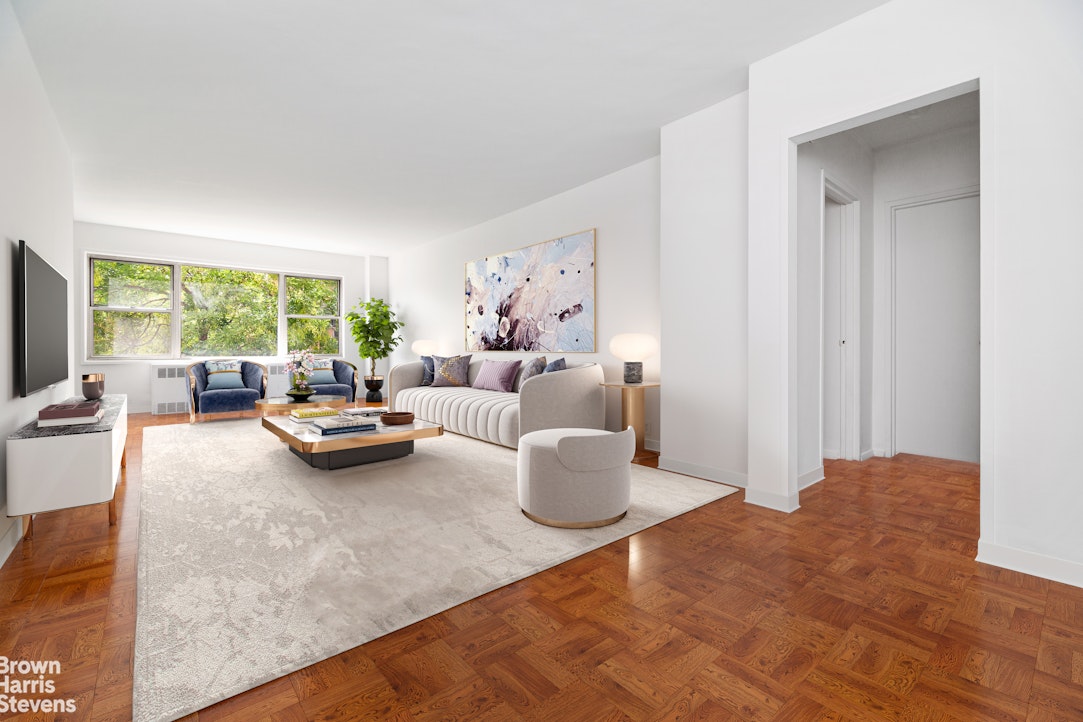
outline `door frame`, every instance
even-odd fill
[[[980,185],[971,185],[963,187],[885,202],[885,220],[888,232],[876,234],[875,257],[884,259],[884,263],[879,263],[876,270],[877,304],[882,311],[879,316],[875,343],[880,361],[878,365],[879,373],[873,375],[876,386],[874,392],[881,401],[874,408],[874,427],[882,430],[874,446],[876,456],[892,457],[897,453],[896,436],[896,276],[895,271],[896,255],[896,221],[898,212],[917,207],[973,197],[980,197]]]
[[[826,202],[829,200],[841,206],[840,233],[840,283],[841,307],[840,330],[842,334],[840,412],[842,416],[841,422],[840,457],[847,460],[860,460],[861,401],[860,324],[861,315],[860,204],[857,193],[841,181],[821,169],[820,240],[820,278],[821,282],[820,305],[820,450],[823,457],[824,365],[825,348],[824,344],[825,312],[824,264],[826,239],[825,226]]]

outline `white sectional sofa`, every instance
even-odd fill
[[[419,361],[396,365],[389,373],[389,408],[393,411],[411,411],[418,418],[442,424],[447,431],[517,449],[520,436],[536,430],[561,427],[605,429],[605,400],[602,367],[595,363],[579,364],[566,369],[537,375],[520,384],[521,368],[510,393],[466,387],[422,386],[423,364]],[[481,367],[482,358],[470,362],[468,380],[473,383]]]

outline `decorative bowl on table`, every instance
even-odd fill
[[[307,401],[306,400],[311,396],[315,394],[315,389],[300,390],[290,389],[284,393],[294,401],[298,403]]]
[[[381,422],[385,425],[398,425],[412,423],[415,419],[413,412],[387,412],[380,415]]]

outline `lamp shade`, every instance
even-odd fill
[[[418,339],[411,344],[411,350],[419,356],[430,356],[437,352],[439,348],[439,345],[437,341],[429,339]]]
[[[642,361],[654,355],[658,350],[658,342],[654,337],[648,334],[636,333],[617,334],[610,340],[609,349],[612,354],[623,361]]]

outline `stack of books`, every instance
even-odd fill
[[[304,408],[291,410],[290,415],[291,420],[298,423],[313,423],[317,418],[338,416],[339,412],[337,409],[329,407],[321,407],[317,408]]]
[[[65,426],[69,425],[94,424],[102,419],[104,412],[98,400],[52,404],[39,410],[37,423],[38,427]]]
[[[360,417],[378,417],[389,410],[385,407],[360,407],[358,408],[349,408],[341,410],[341,414],[345,416]]]
[[[328,416],[315,419],[313,423],[313,431],[325,435],[370,431],[375,430],[376,424],[367,420],[363,417],[339,416],[332,417]]]

